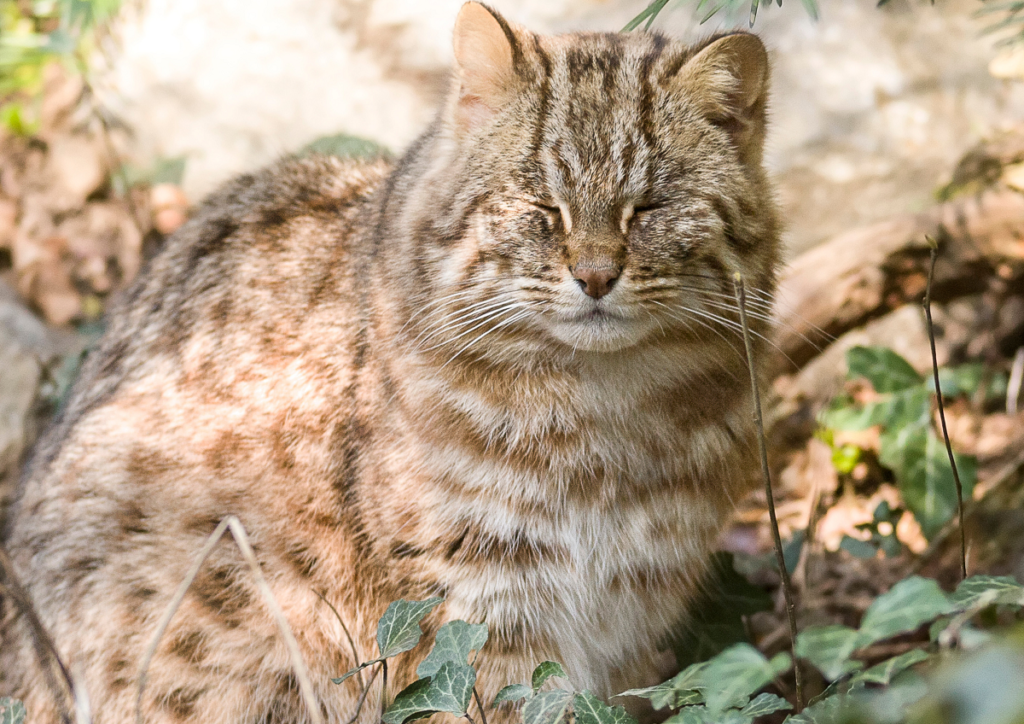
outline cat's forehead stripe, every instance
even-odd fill
[[[627,38],[621,34],[591,34],[577,36],[570,45],[563,39],[548,39],[547,43],[534,35],[536,58],[541,68],[532,147],[523,164],[524,175],[530,177],[538,171],[544,175],[538,181],[554,192],[568,194],[597,185],[609,196],[625,199],[644,196],[657,178],[653,162],[658,154],[654,115],[655,75],[670,41],[659,35],[639,35]]]

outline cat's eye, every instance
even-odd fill
[[[552,221],[560,219],[564,229],[568,234],[572,227],[572,219],[568,207],[564,203],[556,205],[548,202],[536,200],[529,200],[530,205],[545,212]]]
[[[628,233],[631,223],[638,217],[661,208],[663,204],[653,203],[648,203],[639,205],[628,205],[623,207],[622,214],[620,221],[620,228],[624,236]]]

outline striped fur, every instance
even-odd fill
[[[43,620],[90,693],[97,724],[131,722],[140,655],[172,592],[219,518],[239,515],[299,641],[328,721],[347,722],[360,692],[355,678],[338,687],[328,681],[355,664],[342,629],[318,593],[338,608],[365,659],[373,655],[375,621],[393,599],[445,595],[427,628],[452,618],[488,623],[492,637],[480,659],[480,692],[485,700],[546,658],[563,661],[576,686],[604,695],[657,678],[658,644],[699,586],[707,553],[733,504],[749,487],[753,443],[746,370],[731,295],[734,271],[748,279],[759,350],[766,335],[779,245],[775,209],[760,161],[767,67],[761,43],[749,35],[714,38],[695,48],[646,33],[537,36],[470,2],[457,22],[453,91],[433,124],[397,164],[294,159],[232,182],[208,200],[128,291],[57,423],[36,450],[6,539]],[[223,542],[189,593],[154,661],[144,708],[147,722],[307,722],[283,645],[236,549]],[[21,621],[1,600],[0,692],[25,699],[32,723],[59,721]],[[422,647],[391,667],[391,694],[412,679]],[[617,275],[599,299],[583,292],[588,268]],[[379,705],[376,686],[361,719],[374,722]]]

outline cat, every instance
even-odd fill
[[[31,457],[6,543],[44,624],[90,698],[95,724],[131,723],[141,659],[159,619],[207,537],[226,515],[239,516],[298,642],[326,721],[349,721],[361,691],[357,676],[337,686],[329,681],[359,663],[329,602],[353,636],[359,659],[373,658],[376,622],[392,600],[445,597],[426,621],[424,644],[390,663],[389,697],[411,681],[437,626],[450,619],[488,623],[491,637],[478,659],[478,691],[483,702],[546,659],[562,662],[574,687],[603,696],[657,681],[661,642],[699,589],[717,533],[757,477],[751,395],[733,293],[734,273],[742,273],[752,294],[755,359],[763,359],[779,249],[778,215],[762,161],[769,73],[765,46],[751,33],[721,34],[691,47],[654,32],[535,35],[482,4],[468,2],[455,20],[453,84],[434,122],[397,163],[316,157],[288,160],[231,181],[208,199],[125,293],[57,421]],[[190,589],[154,657],[142,706],[146,722],[309,722],[283,640],[235,544],[222,539]],[[24,699],[32,723],[61,718],[19,611],[4,602],[0,692]],[[379,717],[379,678],[359,716],[368,723]],[[490,712],[492,723],[515,720],[512,706]]]

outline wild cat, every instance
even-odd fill
[[[89,692],[96,724],[133,722],[140,659],[172,594],[218,520],[236,514],[249,532],[265,575],[293,629],[326,720],[345,723],[354,715],[360,684],[329,682],[356,664],[341,627],[321,595],[337,609],[365,659],[373,656],[376,622],[391,600],[445,596],[426,624],[429,633],[450,618],[488,623],[491,638],[478,660],[483,701],[546,658],[562,662],[575,686],[605,696],[654,681],[659,644],[700,584],[709,548],[752,476],[752,409],[732,294],[733,274],[740,272],[768,310],[778,255],[777,215],[762,163],[769,65],[762,42],[747,33],[728,34],[690,47],[655,33],[536,35],[474,1],[463,6],[454,29],[455,70],[450,92],[432,125],[395,165],[324,158],[290,160],[233,181],[211,196],[126,293],[55,426],[34,453],[6,541],[38,611],[67,664]],[[142,708],[147,722],[309,722],[284,644],[236,546],[219,543],[180,607],[153,660]],[[4,610],[0,692],[24,699],[33,723],[60,720],[20,615],[7,601]],[[410,682],[423,646],[391,664],[389,696]],[[379,683],[360,716],[367,722],[379,717]],[[754,333],[768,334],[764,315],[755,315]],[[515,712],[501,709],[491,721],[509,721]]]

